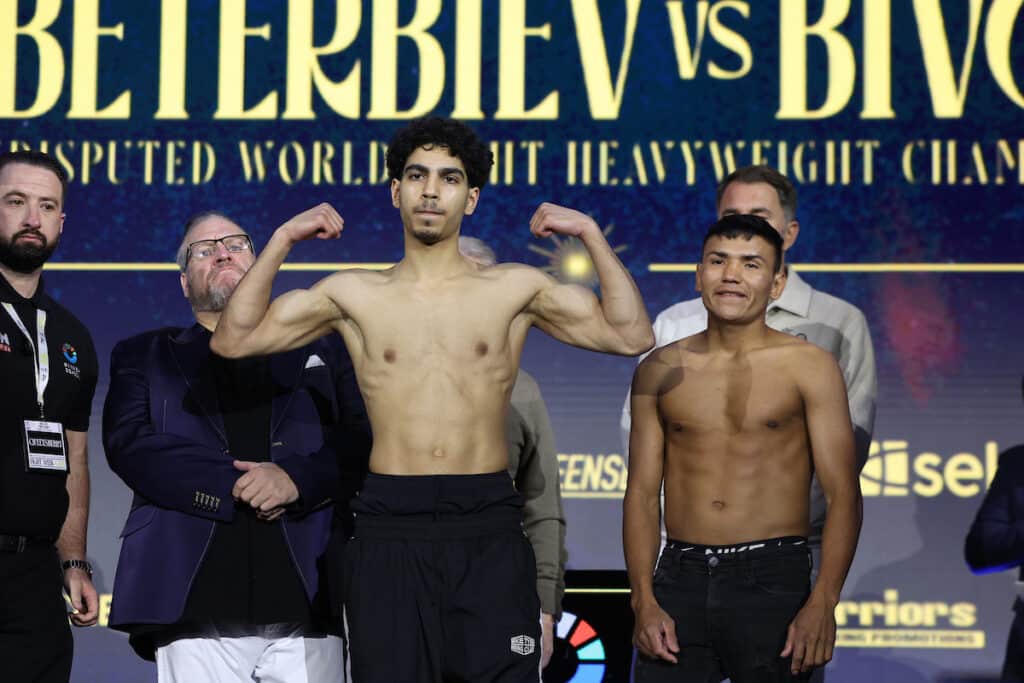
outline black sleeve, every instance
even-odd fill
[[[1017,446],[1001,454],[999,467],[966,538],[965,547],[965,557],[968,565],[975,572],[997,571],[1020,565],[1024,559],[1024,446]]]

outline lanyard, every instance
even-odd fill
[[[33,344],[33,339],[12,305],[4,301],[3,307],[28,341],[32,349],[35,371],[35,378],[37,401],[40,411],[40,417],[44,418],[44,394],[49,378],[49,363],[48,348],[44,332],[46,317],[45,311],[37,308],[37,342]]]

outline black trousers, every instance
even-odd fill
[[[809,596],[810,555],[806,543],[792,538],[744,544],[738,548],[764,543],[762,547],[731,552],[671,540],[662,553],[654,576],[654,594],[662,609],[673,619],[680,650],[675,664],[638,655],[634,672],[635,683],[717,683],[727,677],[734,683],[770,683],[806,680],[807,675],[793,676],[790,671],[790,659],[779,657],[786,640],[788,626]]]
[[[365,683],[468,681],[539,681],[541,634],[533,552],[521,526],[521,501],[506,473],[480,475],[389,477],[371,474],[353,507],[356,513],[355,532],[345,548],[346,609],[353,680]]]
[[[46,545],[27,549],[20,553],[0,553],[0,657],[4,680],[38,683],[67,683],[70,677],[73,654],[73,641],[68,620],[66,605],[62,594],[63,578],[55,548]]]

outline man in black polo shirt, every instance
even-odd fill
[[[123,531],[109,624],[126,632],[139,655],[156,660],[160,682],[225,681],[343,681],[343,647],[320,608],[323,579],[332,573],[324,567],[332,521],[331,499],[341,509],[366,467],[369,451],[368,422],[348,355],[339,337],[319,340],[287,353],[237,360],[218,357],[209,350],[209,338],[229,297],[255,258],[250,237],[233,221],[218,212],[205,212],[188,221],[178,255],[181,286],[197,320],[191,327],[154,330],[117,343],[111,355],[111,380],[103,415],[104,448],[112,469],[134,492],[133,504]]]
[[[58,244],[63,225],[67,175],[53,158],[32,150],[0,154],[0,381],[4,386],[4,408],[0,413],[0,654],[5,680],[68,681],[74,648],[61,587],[69,593],[73,607],[71,622],[77,625],[91,625],[97,620],[98,602],[85,552],[90,482],[87,461],[87,430],[98,371],[95,349],[88,331],[77,319],[44,292],[41,269]]]

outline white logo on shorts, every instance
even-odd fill
[[[533,638],[526,635],[520,635],[511,638],[511,651],[520,655],[527,656],[535,652],[535,641]]]

